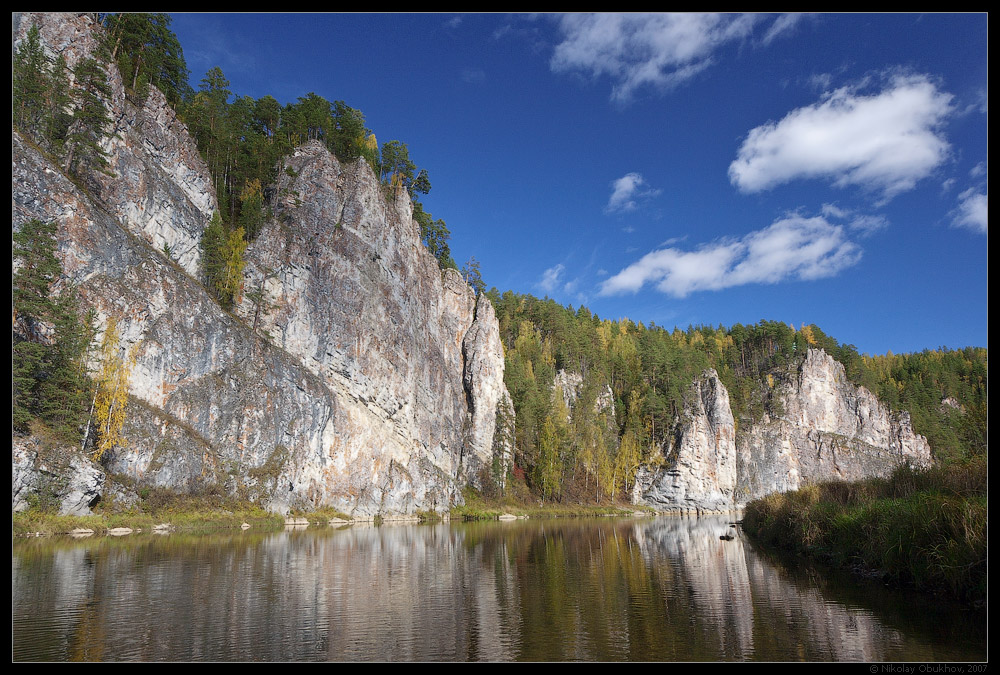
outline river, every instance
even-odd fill
[[[937,599],[880,586],[765,555],[724,517],[660,517],[627,519],[598,518],[317,528],[273,533],[136,535],[118,538],[19,540],[12,545],[12,651],[14,661],[787,661],[982,661],[986,659],[986,613],[965,611]]]

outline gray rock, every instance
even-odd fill
[[[13,435],[12,440],[12,510],[16,512],[25,510],[32,506],[57,509],[61,515],[90,515],[92,507],[100,501],[104,489],[105,473],[98,465],[72,447],[61,446],[51,447],[37,438],[29,438]]]
[[[767,417],[736,432],[727,391],[713,371],[708,371],[693,385],[683,421],[678,426],[677,442],[665,449],[663,464],[639,468],[632,500],[666,511],[716,511],[741,508],[750,500],[772,493],[797,489],[800,485],[830,480],[854,480],[887,475],[903,463],[924,467],[932,463],[930,448],[925,438],[914,433],[908,413],[893,414],[867,389],[850,384],[842,365],[822,350],[810,349],[798,371],[775,391],[785,412],[776,418]]]
[[[12,220],[15,228],[30,218],[58,222],[59,251],[66,283],[76,285],[85,306],[97,310],[99,326],[118,316],[122,347],[139,346],[132,376],[125,446],[109,452],[103,460],[110,473],[128,475],[136,485],[154,485],[187,492],[219,486],[231,493],[259,501],[275,511],[326,506],[361,517],[445,510],[462,501],[461,488],[494,459],[509,463],[510,448],[495,442],[497,410],[509,405],[498,322],[487,297],[478,298],[455,270],[442,271],[421,242],[406,192],[387,195],[363,159],[344,166],[318,142],[297,148],[275,188],[275,215],[248,249],[243,291],[232,314],[218,306],[199,281],[200,237],[216,205],[209,174],[186,130],[154,88],[140,109],[126,100],[118,73],[110,72],[116,136],[108,141],[114,176],[95,176],[87,194],[16,133],[12,134]],[[85,15],[24,14],[15,23],[15,36],[23,36],[33,21],[40,24],[42,39],[52,53],[65,53],[71,65],[94,49],[92,21]],[[15,459],[14,501],[32,480]]]
[[[903,463],[924,467],[932,464],[930,448],[925,438],[914,433],[908,413],[894,414],[864,387],[857,387],[848,381],[843,365],[822,350],[810,349],[796,376],[778,386],[785,413],[776,419],[766,419],[750,427],[738,437],[740,465],[740,502],[745,502],[771,492],[794,490],[804,484],[832,480],[853,480],[886,475]]]
[[[659,466],[640,467],[633,490],[633,502],[649,505],[662,511],[679,512],[711,512],[726,511],[734,508],[734,498],[737,481],[736,434],[728,393],[714,369],[709,369],[693,384],[686,403],[684,420],[680,425],[676,441],[665,448],[663,463]]]

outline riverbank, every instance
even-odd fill
[[[496,520],[506,516],[525,518],[591,517],[602,516],[629,516],[637,513],[653,515],[653,510],[629,505],[539,504],[513,498],[488,499],[469,488],[463,495],[465,502],[445,513],[423,511],[406,518],[380,518],[354,519],[341,512],[326,508],[310,511],[294,511],[287,516],[268,512],[256,504],[226,497],[216,493],[191,496],[179,495],[157,490],[150,493],[136,506],[125,510],[109,508],[87,516],[65,516],[46,509],[32,509],[12,514],[12,535],[17,537],[71,534],[75,531],[88,530],[97,535],[108,535],[117,531],[147,532],[156,529],[180,530],[187,532],[210,532],[230,529],[237,530],[247,525],[256,531],[281,529],[292,519],[312,525],[356,521],[380,523],[392,520],[427,522],[446,520]]]
[[[945,593],[974,606],[985,606],[987,587],[987,464],[985,458],[923,470],[900,467],[887,479],[870,479],[856,483],[834,482],[811,485],[794,492],[773,494],[748,504],[743,517],[743,530],[760,544],[807,555],[868,576],[924,591]]]

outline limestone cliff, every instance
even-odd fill
[[[908,462],[916,466],[928,466],[931,462],[930,448],[925,438],[914,433],[908,413],[893,414],[871,392],[848,381],[843,365],[822,350],[810,349],[796,376],[781,385],[780,397],[784,405],[784,414],[774,419],[765,419],[739,434],[737,440],[739,464],[739,501],[744,502],[768,493],[792,490],[805,483],[829,480],[858,480],[866,477],[886,475],[899,465]]]
[[[709,369],[693,384],[686,403],[684,417],[672,442],[665,448],[663,465],[653,467],[640,467],[633,490],[633,501],[653,506],[659,510],[685,512],[691,511],[704,512],[726,511],[732,509],[738,480],[735,424],[731,409],[728,392],[720,380],[715,370]]]
[[[184,491],[215,485],[264,502],[275,510],[326,505],[360,516],[446,509],[461,499],[461,488],[494,460],[494,427],[498,407],[509,406],[498,323],[489,300],[475,294],[454,270],[443,271],[422,244],[406,193],[386,197],[377,178],[362,160],[344,166],[318,142],[297,149],[274,192],[274,217],[248,250],[243,292],[232,314],[219,306],[200,284],[199,239],[216,204],[209,174],[186,130],[155,88],[139,109],[127,100],[116,69],[108,70],[116,135],[107,142],[113,176],[97,175],[85,192],[16,132],[12,136],[12,226],[33,218],[58,222],[59,257],[66,277],[58,285],[76,284],[84,304],[97,310],[101,327],[111,315],[119,318],[123,346],[140,345],[131,382],[127,445],[109,454],[103,464],[108,474]],[[75,60],[93,51],[93,27],[87,15],[23,15],[15,19],[15,41],[37,22],[47,51]],[[21,462],[27,469],[20,486],[36,485],[40,462],[22,448]],[[25,503],[24,489],[13,496],[15,508]],[[495,451],[503,461],[510,450],[501,446]]]
[[[923,467],[932,463],[928,441],[913,432],[908,413],[891,413],[871,392],[848,381],[843,365],[821,350],[810,349],[793,377],[777,385],[776,397],[782,404],[783,414],[741,428],[737,434],[727,392],[714,371],[709,370],[693,386],[684,421],[678,426],[677,441],[666,450],[664,465],[639,470],[633,496],[634,501],[670,511],[709,511],[740,507],[750,500],[772,492],[790,491],[806,483],[837,479],[852,480],[885,475],[904,462]]]

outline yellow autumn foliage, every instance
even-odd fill
[[[809,346],[814,346],[818,343],[814,335],[811,325],[802,324],[801,331],[800,331]]]
[[[126,441],[121,432],[125,420],[130,376],[136,361],[139,344],[134,345],[125,356],[119,346],[120,335],[116,318],[110,317],[104,334],[101,351],[101,366],[98,378],[98,387],[94,405],[94,415],[98,436],[93,457],[94,461],[99,461],[106,451],[120,445],[124,445]]]

